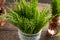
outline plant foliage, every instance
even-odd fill
[[[59,14],[59,15],[56,16],[60,16],[60,4],[60,0],[51,0],[52,12],[53,15]]]
[[[10,9],[9,7],[10,13],[9,15],[6,15],[7,20],[11,23],[16,26],[23,32],[29,34],[33,34],[37,33],[44,27],[46,23],[50,21],[53,17],[48,17],[50,13],[50,10],[45,8],[46,9],[44,9],[40,12],[38,8],[38,0],[30,0],[30,5],[27,5],[27,1],[25,0],[20,0],[20,6],[19,3],[16,1],[18,0],[15,1],[16,7],[18,9],[14,10],[11,6]]]

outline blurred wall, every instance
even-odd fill
[[[50,3],[50,0],[39,0],[39,2],[44,3]],[[14,0],[6,0],[7,4],[9,2],[14,2]],[[31,0],[27,0],[29,1]],[[18,0],[18,1],[19,1],[20,0]]]

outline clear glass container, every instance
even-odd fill
[[[41,32],[43,31],[41,31],[35,34],[26,34],[22,32],[19,30],[18,31],[18,35],[20,39],[21,40],[39,40],[41,36]]]
[[[52,20],[49,24],[48,33],[52,36],[56,36],[59,32],[60,34],[60,17],[56,17],[53,19]]]

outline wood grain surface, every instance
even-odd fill
[[[18,36],[18,30],[17,29],[19,28],[17,28],[11,24],[10,23],[6,23],[5,26],[0,28],[0,40],[20,40]],[[47,31],[48,30],[43,30],[41,36],[40,40],[60,40],[60,37],[59,37],[53,36],[55,37],[48,36]]]

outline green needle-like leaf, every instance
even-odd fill
[[[48,22],[54,17],[48,17],[50,13],[51,10],[46,9],[48,8],[42,10],[41,13],[39,9],[38,11],[38,0],[32,0],[30,1],[30,5],[27,5],[27,4],[26,0],[20,0],[20,6],[19,3],[16,1],[18,0],[16,0],[15,5],[16,3],[16,8],[18,9],[13,9],[13,7],[7,8],[10,10],[10,14],[9,15],[5,15],[5,16],[9,22],[16,26],[17,27],[23,32],[29,34],[34,34],[39,32],[47,23]],[[1,19],[1,15],[0,17]]]

